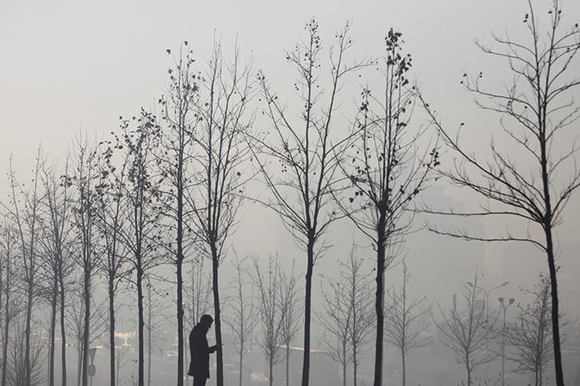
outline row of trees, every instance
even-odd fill
[[[530,291],[532,302],[520,305],[517,318],[502,329],[497,322],[500,310],[493,310],[480,296],[486,290],[479,286],[477,274],[473,281],[464,284],[463,301],[455,299],[447,310],[438,305],[440,315],[431,315],[435,326],[442,334],[441,341],[453,351],[458,362],[465,365],[467,381],[472,382],[473,373],[480,366],[502,355],[517,365],[516,371],[534,376],[536,385],[541,385],[553,356],[549,320],[550,309],[549,280],[543,275],[534,292]],[[267,362],[270,384],[274,381],[273,366],[281,360],[285,348],[286,370],[286,384],[289,384],[289,346],[299,329],[300,315],[296,313],[300,295],[297,289],[298,278],[292,269],[289,275],[282,270],[278,258],[271,255],[266,266],[255,258],[237,259],[233,262],[235,270],[227,299],[228,311],[226,319],[239,360],[239,385],[244,383],[244,356],[255,337]],[[370,283],[362,265],[363,260],[354,246],[348,258],[341,262],[341,273],[338,279],[328,279],[323,294],[325,305],[317,315],[317,323],[325,330],[320,339],[320,344],[332,359],[340,363],[343,369],[343,383],[347,382],[347,367],[352,364],[353,384],[357,384],[357,357],[368,350],[374,318]],[[428,324],[430,308],[425,297],[413,298],[409,296],[410,273],[403,262],[401,287],[389,289],[386,301],[386,342],[400,352],[402,381],[406,384],[406,361],[409,354],[417,349],[433,343],[432,330]],[[78,343],[78,385],[81,381],[84,322],[84,313],[81,288],[68,307],[67,324],[68,332]],[[13,351],[10,363],[14,368],[2,367],[8,375],[8,384],[24,384],[24,334],[19,328],[24,325],[18,321],[16,332],[2,349]],[[147,384],[151,384],[151,359],[153,348],[154,331],[160,320],[152,320],[166,309],[154,305],[153,288],[148,277],[145,293],[145,319],[147,358]],[[186,289],[198,300],[186,302],[186,308],[198,307],[198,315],[205,313],[209,305],[209,280],[203,276],[203,265],[193,261],[191,273],[200,279],[189,283],[199,287]],[[50,350],[32,335],[31,383],[36,384],[45,379],[42,370],[44,354],[48,354],[49,371],[54,364],[50,361]],[[89,345],[93,345],[106,332],[106,308],[95,306],[94,301],[91,316],[92,324]],[[114,370],[118,373],[126,353],[117,345]],[[498,354],[499,341],[507,341],[508,351]],[[116,372],[116,385],[120,375]],[[55,338],[48,338],[49,345]],[[257,325],[261,332],[256,334]]]
[[[315,264],[330,246],[326,238],[332,223],[347,218],[375,250],[374,317],[367,319],[368,304],[359,297],[373,286],[362,279],[353,284],[350,295],[334,299],[338,286],[324,293],[330,303],[350,298],[351,306],[340,305],[339,317],[351,342],[348,354],[356,368],[358,346],[370,336],[374,337],[374,386],[382,386],[385,339],[400,347],[404,364],[406,354],[423,343],[398,340],[400,329],[414,319],[420,303],[407,302],[405,287],[392,295],[403,318],[385,331],[385,271],[402,252],[405,239],[414,222],[415,198],[438,177],[478,193],[487,200],[480,211],[462,213],[427,207],[418,211],[430,214],[462,216],[509,216],[540,227],[544,235],[482,237],[466,232],[431,227],[435,232],[471,240],[530,242],[546,253],[550,278],[551,326],[557,386],[564,385],[562,363],[554,231],[573,192],[580,186],[580,171],[570,170],[577,147],[560,153],[557,142],[563,130],[578,118],[579,108],[565,98],[580,82],[566,77],[580,45],[578,25],[562,34],[560,5],[556,0],[550,10],[551,21],[546,42],[531,4],[525,19],[533,43],[527,44],[496,36],[504,51],[480,45],[484,52],[507,59],[517,80],[504,94],[484,90],[480,76],[461,81],[467,90],[498,103],[480,106],[513,120],[501,120],[504,133],[530,156],[519,165],[491,140],[491,158],[475,155],[440,121],[423,94],[409,84],[407,76],[412,67],[412,57],[403,50],[402,33],[392,30],[386,36],[384,58],[357,62],[349,58],[353,43],[348,26],[337,32],[327,61],[316,21],[307,23],[307,38],[285,56],[298,75],[293,90],[301,102],[291,105],[260,70],[256,79],[250,62],[245,61],[238,46],[229,60],[217,42],[207,62],[198,66],[186,41],[175,55],[166,93],[159,100],[160,114],[142,109],[136,117],[120,119],[120,128],[97,145],[79,139],[63,165],[49,167],[40,150],[30,183],[22,184],[10,166],[10,198],[4,202],[4,258],[19,262],[18,266],[5,264],[4,283],[21,282],[25,301],[14,302],[13,286],[4,285],[4,328],[8,331],[10,318],[21,306],[25,321],[23,370],[25,385],[33,384],[33,306],[40,293],[46,295],[50,308],[49,386],[54,384],[56,320],[60,321],[63,382],[66,386],[66,320],[67,289],[73,280],[81,284],[82,310],[81,385],[87,385],[89,374],[89,348],[95,279],[98,274],[106,278],[109,307],[108,325],[111,385],[115,385],[115,299],[121,282],[132,283],[137,294],[138,385],[145,385],[146,289],[155,266],[168,263],[175,266],[176,321],[178,342],[177,386],[184,385],[186,311],[194,317],[202,311],[198,305],[186,306],[186,298],[196,299],[203,290],[194,271],[191,295],[184,292],[184,263],[190,258],[209,260],[217,350],[216,383],[223,386],[222,317],[219,278],[242,203],[247,199],[273,210],[305,252],[305,282],[302,313],[285,302],[297,291],[295,276],[283,277],[274,258],[266,272],[256,269],[254,281],[262,294],[259,309],[268,340],[270,364],[276,360],[273,350],[296,334],[297,326],[284,324],[280,315],[303,315],[303,345],[302,386],[309,386],[313,287]],[[344,131],[343,110],[339,110],[348,79],[369,69],[378,69],[377,89],[362,88],[358,110],[351,114],[351,127]],[[425,110],[437,135],[410,120],[417,104]],[[456,156],[450,169],[439,168],[441,146]],[[246,189],[257,176],[269,192],[264,198]],[[344,272],[356,277],[360,263],[355,258]],[[271,285],[286,289],[276,302],[270,296]],[[235,333],[242,348],[248,325]],[[474,362],[466,359],[469,386]],[[241,294],[237,312],[246,311]],[[455,324],[452,312],[443,324]],[[555,178],[570,174],[563,184]],[[256,99],[261,103],[257,111],[253,106]]]
[[[523,22],[526,27],[529,41],[518,41],[506,36],[492,36],[497,46],[490,46],[477,42],[478,46],[484,53],[507,60],[514,82],[503,90],[495,91],[484,86],[482,72],[473,78],[464,73],[461,83],[467,91],[474,95],[478,106],[501,116],[500,129],[491,131],[489,153],[476,153],[460,136],[463,125],[455,132],[442,122],[423,95],[419,96],[422,105],[429,115],[447,149],[456,157],[452,167],[439,173],[454,185],[470,190],[483,199],[479,210],[463,212],[426,208],[425,213],[463,217],[492,218],[509,218],[518,223],[519,229],[528,229],[525,233],[507,229],[504,234],[478,235],[463,229],[443,229],[436,226],[430,227],[434,232],[461,239],[491,242],[512,241],[528,243],[539,249],[546,256],[550,281],[551,311],[551,329],[553,336],[556,385],[565,385],[562,365],[555,230],[562,221],[564,211],[573,194],[580,186],[580,174],[575,159],[578,149],[576,142],[568,140],[577,134],[566,133],[578,119],[580,112],[573,99],[573,92],[580,84],[580,80],[570,72],[580,47],[580,30],[578,22],[566,31],[562,25],[563,12],[561,2],[553,0],[548,11],[549,25],[544,30],[530,0]]]

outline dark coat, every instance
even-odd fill
[[[188,375],[204,378],[210,378],[209,369],[209,354],[215,352],[215,346],[209,347],[208,342],[206,337],[207,331],[204,327],[199,324],[197,324],[192,330],[189,336],[190,354],[191,361],[189,366]]]

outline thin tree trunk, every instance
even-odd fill
[[[57,279],[55,279],[53,287],[53,291],[51,301],[50,331],[49,333],[50,337],[49,346],[49,358],[48,381],[48,386],[54,386],[54,378],[55,356],[55,341],[56,323],[57,303],[58,299],[57,288]]]
[[[184,332],[183,334],[184,326],[183,317],[184,313],[183,306],[183,293],[182,262],[182,256],[181,247],[181,243],[178,239],[178,245],[177,272],[177,302],[178,346],[178,379],[177,386],[183,386],[185,374],[184,373],[184,361],[186,360],[184,357]]]
[[[312,236],[309,236],[309,239],[307,249],[307,268],[306,277],[305,300],[304,325],[304,346],[303,363],[302,382],[302,386],[309,386],[310,354],[310,336],[311,314],[312,283],[312,279],[314,264],[314,241]]]
[[[406,356],[403,352],[402,355],[402,386],[406,386]]]
[[[212,287],[214,298],[215,326],[216,346],[217,344],[216,358],[217,364],[216,373],[216,386],[224,386],[223,369],[223,356],[222,347],[221,324],[221,318],[219,294],[218,265],[219,264],[216,246],[211,244],[212,252],[212,268],[213,274]]]
[[[343,352],[342,371],[343,369],[343,386],[346,386],[347,384],[347,364],[346,357]],[[342,350],[344,351],[346,350]]]
[[[177,247],[176,269],[177,273],[177,318],[178,340],[178,375],[177,386],[183,386],[184,372],[184,336],[183,332],[184,328],[183,318],[184,314],[183,305],[183,281],[182,274],[183,252],[183,185],[182,187],[183,174],[182,169],[183,157],[180,152],[179,157],[178,179],[177,194],[177,235],[176,239]]]
[[[467,376],[467,386],[472,386],[472,377],[470,364],[469,357],[470,356],[466,356],[466,361],[465,361]]]
[[[25,335],[25,379],[26,385],[30,385],[31,374],[30,351],[31,320],[32,316],[33,287],[33,281],[32,276],[28,277],[27,296],[26,322]],[[32,266],[29,267],[30,272],[32,272]]]
[[[243,384],[243,358],[244,346],[245,345],[241,344],[239,355],[239,386],[242,386]]]
[[[83,345],[82,340],[78,342],[77,355],[77,386],[81,385],[82,372],[83,352]]]
[[[538,344],[536,348],[535,379],[535,386],[542,386],[542,381],[541,377],[542,372],[541,355],[543,348],[543,340],[545,329],[543,317],[539,325],[538,338]]]
[[[117,358],[116,369],[116,386],[120,385],[119,384],[119,380],[120,366],[120,362]]]
[[[115,320],[114,297],[114,278],[110,274],[108,283],[109,301],[109,335],[110,357],[110,385],[115,386],[116,379],[115,372],[116,368],[115,367]]]
[[[66,351],[66,342],[65,319],[65,301],[64,282],[61,271],[59,275],[60,291],[60,324],[61,346],[61,382],[62,386],[66,386],[67,382]]]
[[[546,229],[547,249],[551,288],[551,297],[552,303],[551,312],[552,328],[554,351],[554,361],[556,376],[556,382],[557,386],[564,386],[563,364],[562,363],[560,338],[559,319],[559,299],[557,281],[557,269],[555,263],[555,259],[551,225]]]
[[[273,386],[273,357],[274,356],[270,355],[269,362],[269,386]]]
[[[377,322],[377,327],[375,347],[374,381],[373,386],[382,386],[383,370],[383,351],[384,329],[384,274],[385,256],[386,252],[385,248],[386,240],[385,241],[386,224],[385,215],[381,213],[377,228],[377,258],[376,279],[377,289],[376,287],[375,307]]]
[[[10,321],[8,308],[7,307],[5,313],[6,319],[4,325],[4,329],[3,336],[4,342],[2,349],[2,358],[4,359],[2,363],[2,378],[1,382],[2,386],[6,386],[7,368],[7,360],[3,358],[7,358],[8,350],[9,328]]]
[[[84,287],[84,300],[85,304],[84,321],[83,331],[82,372],[82,386],[88,386],[88,373],[89,351],[90,325],[90,316],[91,306],[90,302],[91,296],[91,285],[90,270],[87,268],[85,268]]]
[[[561,352],[559,325],[559,305],[557,279],[557,269],[555,265],[554,245],[552,231],[553,213],[550,192],[550,173],[548,170],[548,141],[546,132],[548,101],[544,101],[539,104],[540,152],[540,160],[543,191],[543,196],[545,207],[545,213],[543,221],[543,225],[546,237],[546,251],[548,260],[551,288],[551,293],[552,307],[551,312],[553,341],[554,359],[554,363],[557,386],[564,386],[564,379]],[[548,75],[551,67],[548,67]],[[541,96],[538,94],[538,102]],[[546,93],[548,87],[546,85]]]
[[[147,372],[148,372],[147,381],[148,386],[151,386],[151,369],[152,347],[152,312],[151,289],[151,285],[149,281],[148,286],[148,329],[147,327],[148,332],[147,337],[148,335],[148,362],[147,360],[148,365]]]
[[[138,386],[144,386],[144,319],[143,298],[143,294],[142,283],[143,275],[141,267],[137,267],[137,276],[136,280],[137,284],[138,310],[138,357]]]
[[[289,386],[289,363],[290,357],[289,342],[287,342],[286,345],[286,386]]]
[[[10,257],[8,254],[7,258],[6,275],[7,280],[6,281],[5,308],[4,312],[5,316],[3,338],[4,343],[2,349],[2,374],[1,385],[6,386],[7,368],[7,361],[9,332],[10,316],[10,274],[11,276],[10,267]]]
[[[358,367],[357,350],[356,346],[354,347],[353,348],[353,385],[356,386],[357,386],[357,381]]]

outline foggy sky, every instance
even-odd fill
[[[523,15],[527,12],[525,0],[507,0],[314,1],[303,0],[293,1],[104,1],[94,2],[62,1],[19,1],[3,0],[0,5],[0,196],[5,197],[9,153],[13,153],[15,168],[23,180],[27,179],[39,142],[51,159],[62,158],[70,141],[80,129],[98,138],[118,128],[118,117],[136,114],[141,106],[149,108],[164,89],[167,68],[173,63],[164,50],[178,48],[182,40],[188,40],[198,60],[205,61],[215,37],[222,38],[226,52],[237,38],[243,51],[252,52],[255,69],[263,69],[277,89],[283,90],[292,79],[283,54],[304,36],[303,25],[313,15],[319,22],[322,36],[329,44],[335,30],[352,20],[352,32],[357,45],[354,54],[377,56],[383,54],[383,39],[391,26],[403,32],[407,49],[414,57],[413,75],[444,121],[456,125],[464,121],[471,129],[468,141],[475,143],[487,138],[485,129],[498,124],[498,116],[479,111],[459,84],[462,73],[484,71],[491,84],[498,85],[512,80],[503,61],[485,56],[474,45],[473,38],[491,42],[489,32],[503,33],[507,28],[516,39],[524,34]],[[469,281],[477,267],[485,275],[487,287],[510,279],[509,296],[517,296],[519,286],[529,286],[536,281],[538,273],[547,271],[545,258],[532,247],[518,244],[488,245],[455,241],[422,231],[409,237],[407,247],[414,293],[428,293],[431,298],[449,299],[459,289],[460,281]],[[246,208],[232,243],[238,250],[263,256],[276,250],[287,259],[294,257],[300,265],[303,259],[290,236],[272,213],[262,208]],[[578,194],[569,205],[564,224],[557,230],[560,248],[562,303],[564,309],[576,315],[580,310],[579,261],[580,198]],[[333,273],[336,258],[346,259],[345,248],[358,233],[346,221],[332,229],[328,239],[336,245],[319,263],[314,273]],[[423,200],[442,205],[472,205],[474,197],[442,185],[426,193]],[[564,26],[580,20],[580,1],[566,1]],[[388,283],[399,282],[399,270],[387,272]],[[475,224],[491,233],[500,223]],[[535,0],[539,11],[545,17],[546,2]]]

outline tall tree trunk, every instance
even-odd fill
[[[544,321],[542,316],[542,320],[539,325],[538,332],[538,336],[537,338],[539,343],[536,348],[535,379],[535,386],[542,386],[542,371],[541,354],[543,351],[543,346],[545,330]]]
[[[78,342],[77,355],[77,386],[81,385],[83,361],[83,350],[84,352],[83,345],[82,340]]]
[[[356,386],[357,386],[358,365],[358,355],[356,346],[354,346],[353,349],[353,385]]]
[[[85,305],[83,333],[82,370],[82,386],[88,386],[88,373],[89,351],[90,325],[90,318],[91,306],[90,302],[91,298],[91,276],[89,268],[85,268],[84,281],[84,292],[83,296]]]
[[[10,256],[7,256],[6,277],[7,277],[6,284],[6,292],[4,301],[5,303],[5,307],[4,312],[5,316],[3,336],[2,359],[3,357],[2,366],[2,371],[1,386],[6,386],[7,368],[7,361],[9,332],[10,316],[10,274],[11,276],[10,267]]]
[[[470,364],[469,355],[467,355],[465,361],[466,370],[467,376],[467,386],[472,386],[472,373],[471,375],[472,370]]]
[[[381,213],[377,227],[377,251],[376,286],[375,306],[377,327],[375,347],[374,381],[373,386],[382,386],[383,372],[383,351],[384,329],[384,277],[386,246],[386,223],[385,214]]]
[[[59,274],[60,294],[60,324],[61,346],[61,382],[62,386],[67,386],[67,378],[66,355],[66,341],[65,318],[65,291],[64,280],[61,273]]]
[[[115,372],[116,368],[115,367],[115,320],[114,297],[114,277],[111,275],[109,275],[108,287],[109,303],[109,335],[110,357],[110,386],[115,386],[116,379]]]
[[[214,300],[215,324],[215,332],[217,349],[216,354],[216,359],[217,363],[216,370],[216,386],[224,386],[223,369],[223,354],[222,347],[221,324],[221,319],[220,304],[219,291],[218,268],[219,263],[216,245],[212,243],[211,247],[212,253],[212,270],[213,274],[212,283],[212,287]]]
[[[562,363],[560,338],[559,319],[559,299],[557,281],[557,269],[555,263],[554,247],[553,243],[551,226],[546,227],[547,252],[550,277],[551,291],[551,298],[552,302],[551,313],[554,355],[554,361],[556,376],[556,382],[557,386],[564,386],[563,364]]]
[[[561,352],[559,325],[559,305],[557,279],[557,269],[555,265],[554,245],[552,232],[553,224],[553,214],[550,191],[550,173],[548,170],[548,139],[546,131],[547,126],[548,102],[545,101],[539,105],[540,149],[540,160],[543,191],[543,196],[545,208],[545,213],[542,225],[544,229],[546,238],[546,251],[548,260],[551,288],[551,294],[552,306],[551,311],[554,358],[554,363],[557,386],[564,386],[564,379]]]
[[[286,345],[286,386],[289,386],[289,363],[290,357],[289,342],[287,342]]]
[[[310,337],[311,315],[312,282],[314,263],[314,236],[309,234],[309,239],[307,247],[307,265],[306,280],[304,314],[304,348],[303,361],[302,382],[302,386],[309,386],[310,354]]]
[[[269,360],[269,386],[273,386],[273,356],[271,353]]]
[[[403,352],[402,355],[402,386],[406,386],[406,356]]]
[[[183,386],[184,374],[184,336],[183,332],[184,328],[184,324],[183,319],[184,315],[183,304],[183,279],[182,275],[183,253],[183,189],[182,182],[183,176],[182,167],[183,157],[180,153],[180,159],[178,171],[177,204],[177,237],[176,235],[177,251],[176,267],[177,275],[177,318],[178,340],[178,375],[177,386]]]
[[[239,355],[239,386],[242,386],[243,384],[243,358],[244,346],[245,345],[241,344]]]
[[[347,351],[343,349],[343,359],[342,364],[343,378],[342,376],[343,382],[343,386],[346,386],[347,384],[347,364],[345,352]]]
[[[147,373],[148,373],[147,378],[147,382],[148,386],[151,386],[151,369],[152,347],[152,312],[151,289],[151,285],[149,280],[148,285],[148,324],[148,329],[147,327],[148,332],[147,336],[148,340],[147,348],[148,346]]]
[[[25,335],[25,384],[30,386],[31,374],[30,349],[31,324],[32,314],[33,290],[33,281],[32,276],[28,277],[27,296],[26,320]],[[32,272],[32,266],[29,267],[30,272]]]
[[[54,378],[55,356],[55,343],[56,321],[57,306],[58,298],[58,294],[57,290],[58,286],[57,278],[55,278],[53,283],[51,303],[50,329],[49,336],[50,334],[49,349],[49,358],[48,381],[48,386],[54,386]]]
[[[138,386],[144,386],[144,320],[143,297],[143,292],[142,285],[143,273],[141,267],[138,266],[137,269],[137,279],[136,277],[138,304],[138,370]]]
[[[116,386],[119,386],[119,381],[120,367],[120,363],[119,359],[117,359],[116,366]]]

